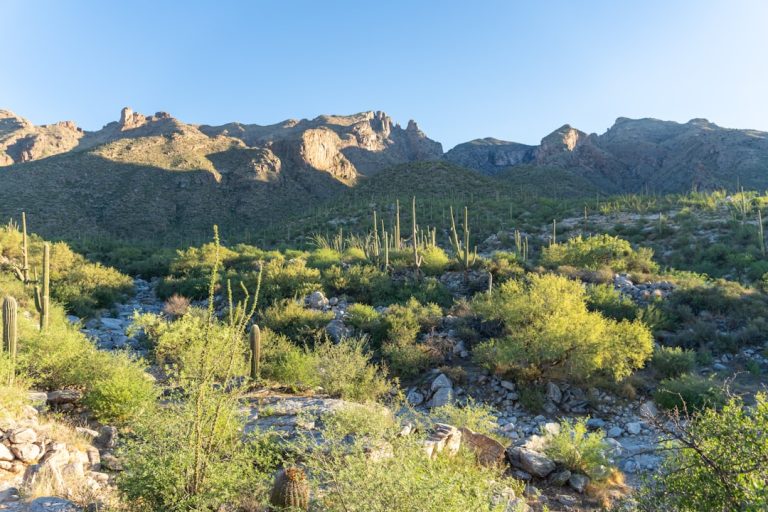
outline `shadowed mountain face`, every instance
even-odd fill
[[[415,172],[402,193],[440,188],[449,180],[455,189],[472,188],[475,184],[456,165],[485,174],[504,186],[535,195],[571,196],[633,192],[684,192],[693,189],[735,188],[737,182],[749,189],[768,189],[768,133],[722,128],[699,118],[683,124],[652,119],[619,119],[605,134],[587,134],[566,124],[546,137],[536,146],[485,138],[461,144],[444,154],[440,143],[430,140],[412,120],[403,129],[382,112],[368,112],[347,116],[321,116],[311,120],[290,120],[267,126],[237,123],[215,126],[186,124],[161,111],[149,117],[124,108],[119,119],[96,131],[84,131],[69,121],[39,127],[8,111],[0,110],[0,217],[7,218],[28,210],[41,234],[68,237],[79,235],[176,240],[207,236],[214,222],[237,233],[252,232],[288,217],[306,215],[321,202],[346,200],[350,188],[364,182],[372,197],[392,187],[376,175],[383,169],[443,159],[456,166],[438,167],[445,172]],[[466,182],[463,188],[455,183],[458,176]]]
[[[613,126],[603,134],[587,134],[567,125],[544,137],[539,146],[529,146],[492,139],[483,139],[461,144],[446,153],[445,158],[454,163],[471,167],[491,175],[518,165],[565,169],[576,177],[586,179],[605,193],[635,192],[648,191],[662,193],[683,192],[695,189],[735,188],[737,182],[748,188],[761,189],[768,186],[768,133],[751,130],[725,129],[703,119],[695,119],[683,124],[653,119],[637,119],[619,118]]]

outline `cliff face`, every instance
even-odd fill
[[[492,139],[482,139],[459,145],[446,153],[446,160],[493,175],[505,169],[521,165],[563,169],[576,177],[585,178],[607,193],[653,191],[661,193],[670,192],[683,192],[695,189],[734,188],[737,182],[749,188],[762,189],[768,187],[768,133],[751,130],[742,130],[722,128],[704,119],[694,119],[684,124],[653,119],[635,119],[619,118],[612,127],[602,134],[587,134],[566,124],[543,138],[539,146],[529,146]]]
[[[427,138],[412,120],[404,129],[382,112],[366,112],[350,116],[323,116],[310,120],[290,120],[267,126],[232,123],[221,126],[200,126],[185,123],[162,111],[148,116],[124,108],[118,121],[110,122],[98,131],[84,131],[69,122],[39,127],[7,111],[0,112],[0,164],[7,166],[0,175],[0,216],[16,216],[25,209],[42,223],[41,230],[61,237],[79,232],[110,236],[193,236],[210,230],[210,225],[237,226],[260,225],[300,211],[357,183],[363,177],[400,163],[441,159],[442,145]]]

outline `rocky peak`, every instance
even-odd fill
[[[587,134],[574,128],[567,123],[542,139],[540,146],[536,149],[536,159],[540,162],[545,162],[563,155],[571,153],[588,138]]]
[[[120,130],[123,131],[134,129],[149,123],[166,120],[175,120],[168,112],[157,112],[152,116],[147,116],[134,111],[128,107],[124,107],[121,111],[120,121],[119,122]]]

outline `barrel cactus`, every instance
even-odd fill
[[[301,468],[295,467],[288,467],[279,471],[276,476],[270,498],[270,504],[278,510],[301,510],[306,511],[309,507],[309,486],[307,480],[306,474]]]

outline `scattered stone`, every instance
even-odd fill
[[[321,291],[315,291],[308,296],[306,300],[307,305],[311,308],[320,310],[324,308],[329,305],[329,301]]]
[[[515,383],[506,380],[502,380],[500,383],[501,387],[507,390],[511,391],[515,391],[516,387]]]
[[[557,472],[552,473],[548,478],[549,483],[559,486],[563,486],[568,482],[571,477],[571,472],[566,469],[565,470]]]
[[[112,426],[105,425],[100,428],[98,436],[95,440],[95,443],[99,446],[106,449],[110,449],[115,447],[117,443],[118,431],[116,427]]]
[[[560,434],[560,424],[555,422],[546,422],[541,428],[543,434],[547,434],[553,436]]]
[[[82,393],[76,390],[62,389],[64,390],[58,390],[52,391],[47,394],[47,402],[53,405],[57,405],[73,403],[77,402],[82,397]]]
[[[0,461],[10,461],[14,460],[14,456],[11,452],[9,448],[2,444],[0,444]]]
[[[27,464],[35,463],[41,454],[41,450],[39,446],[35,444],[28,443],[26,444],[16,444],[11,446],[11,450],[17,459]]]
[[[604,427],[605,425],[605,421],[599,418],[589,418],[586,423],[586,426],[591,429],[600,429]]]
[[[561,504],[567,507],[573,507],[577,505],[579,500],[574,496],[562,494],[555,497],[555,500]]]
[[[646,401],[639,407],[638,412],[641,417],[648,418],[654,418],[658,416],[658,409],[653,401]]]
[[[584,475],[578,474],[572,474],[568,480],[569,485],[575,490],[580,493],[583,493],[590,481],[588,477]]]
[[[449,387],[442,387],[437,389],[434,393],[432,397],[427,404],[430,409],[439,407],[450,404],[453,399],[453,390]]]
[[[478,433],[466,428],[461,428],[460,431],[464,442],[476,455],[479,464],[490,467],[499,465],[504,462],[505,452],[505,447],[499,442],[486,435]]]
[[[425,398],[423,394],[418,391],[414,389],[407,393],[406,398],[409,403],[413,406],[419,406],[424,402]]]
[[[623,434],[623,430],[621,427],[615,426],[614,426],[607,431],[606,436],[610,438],[614,438],[619,437]]]
[[[545,478],[556,469],[556,463],[544,455],[524,447],[509,447],[506,452],[508,459],[513,466],[540,478]]]
[[[630,422],[625,425],[626,429],[629,434],[636,435],[640,434],[642,427],[642,423],[640,422]]]
[[[10,442],[14,444],[26,444],[33,443],[37,441],[37,433],[33,429],[29,428],[24,428],[15,430],[10,433],[9,438]]]
[[[42,497],[36,499],[29,504],[28,512],[82,512],[82,509],[72,502],[61,498],[53,497]]]
[[[122,471],[123,467],[121,461],[111,453],[104,453],[101,457],[101,465],[102,467],[111,471]]]
[[[441,373],[434,380],[431,385],[431,389],[433,392],[439,389],[444,388],[452,388],[452,383],[450,379],[446,375]]]
[[[562,392],[560,388],[554,382],[548,382],[547,387],[546,396],[548,400],[550,400],[555,403],[560,403],[562,400]]]
[[[428,439],[425,440],[423,444],[425,452],[429,458],[433,459],[444,451],[450,456],[457,454],[461,444],[462,433],[457,428],[450,425],[440,423],[436,423],[432,432]]]

